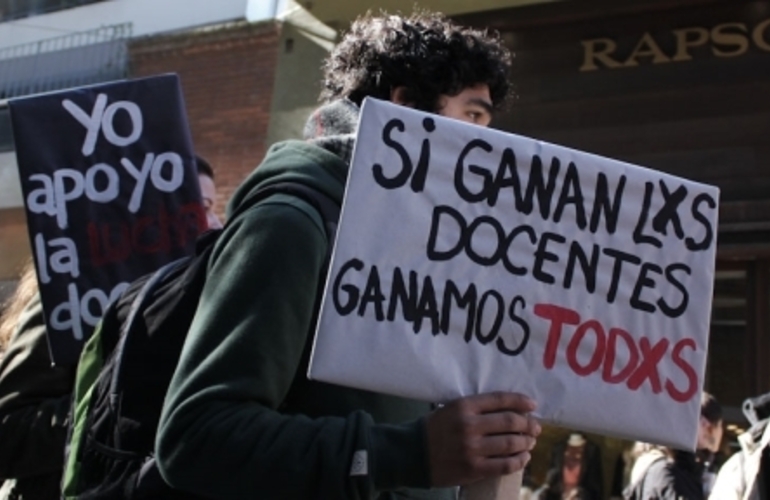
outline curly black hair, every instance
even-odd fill
[[[326,60],[323,67],[324,75],[321,100],[327,102],[341,98],[348,98],[359,105],[365,96],[389,100],[393,89],[403,86],[406,92],[403,97],[417,109],[429,112],[436,112],[440,95],[457,95],[466,88],[487,83],[494,108],[500,108],[509,96],[510,88],[508,73],[511,62],[511,54],[501,41],[499,34],[458,26],[439,13],[417,12],[408,17],[384,14],[376,16],[370,12],[356,20]]]

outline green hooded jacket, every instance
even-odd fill
[[[304,201],[286,194],[276,194],[255,204],[229,223],[215,246],[209,266],[209,275],[177,368],[166,397],[156,444],[158,463],[162,475],[171,486],[216,499],[378,499],[417,498],[454,499],[454,490],[428,490],[430,480],[424,420],[429,404],[306,380],[306,372],[314,325],[314,304],[329,243],[319,214]],[[272,146],[264,161],[237,190],[229,206],[230,214],[257,187],[289,179],[312,186],[341,202],[348,169],[347,163],[327,150],[306,142],[289,141]]]

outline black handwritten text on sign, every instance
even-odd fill
[[[174,74],[86,87],[14,100],[9,104],[30,236],[47,323],[51,351],[56,363],[70,364],[76,361],[83,343],[90,335],[108,303],[119,295],[134,279],[193,251],[196,236],[205,227],[191,141],[178,79]]]
[[[689,448],[693,443],[699,400],[706,360],[716,239],[717,188],[614,160],[369,99],[364,107],[309,373],[319,380],[436,402],[481,392],[515,389],[537,399],[541,418],[561,425]],[[653,417],[665,412],[684,424],[661,430]],[[614,401],[610,412],[603,402]]]

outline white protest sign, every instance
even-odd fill
[[[687,449],[694,448],[707,353],[716,243],[719,189],[626,163],[369,99],[364,105],[309,372],[312,379],[435,402],[497,390],[522,392],[538,401],[537,415],[547,422],[581,430],[665,444]]]

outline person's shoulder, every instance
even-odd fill
[[[278,189],[243,212],[242,217],[244,224],[255,225],[263,227],[274,225],[279,228],[288,226],[295,230],[299,226],[304,226],[311,220],[321,227],[323,227],[320,215],[310,202],[303,197],[288,191]]]
[[[731,456],[722,466],[719,470],[712,490],[709,498],[716,500],[737,500],[742,498],[747,486],[747,480],[745,463],[746,453],[741,450]]]
[[[641,454],[634,463],[631,473],[631,483],[635,483],[645,476],[649,472],[649,468],[653,465],[667,460],[667,456],[660,450],[656,449],[651,449]]]
[[[674,462],[665,455],[654,455],[649,457],[649,462],[641,480],[644,484],[646,489],[654,489],[665,488],[666,486],[674,483],[676,478],[679,473]]]
[[[309,251],[323,252],[326,246],[328,238],[325,230],[323,218],[308,202],[286,193],[277,192],[249,207],[228,223],[215,243],[210,264],[214,264],[222,254],[240,248],[259,248],[263,251],[275,254],[295,245],[300,245]]]

